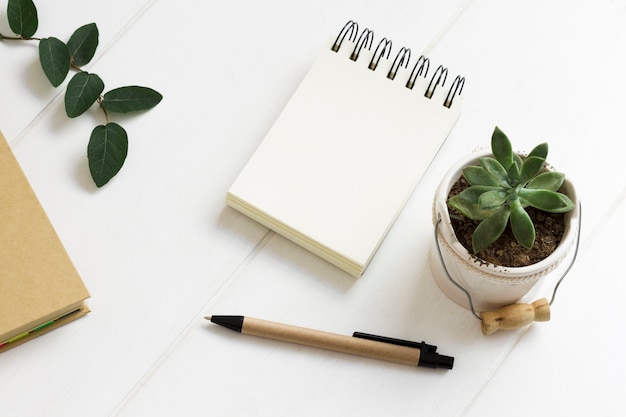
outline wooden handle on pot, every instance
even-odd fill
[[[541,298],[531,304],[521,303],[509,305],[493,312],[481,312],[482,322],[482,332],[486,335],[492,334],[501,329],[503,330],[514,329],[527,325],[534,321],[542,322],[550,320],[550,305],[546,298]]]

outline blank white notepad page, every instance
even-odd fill
[[[228,201],[247,205],[247,214],[339,266],[358,276],[367,265],[419,180],[442,144],[458,116],[460,105],[456,102],[449,108],[443,106],[447,89],[439,88],[431,99],[424,97],[426,82],[422,77],[413,89],[406,88],[406,78],[399,73],[393,81],[386,77],[388,62],[384,59],[375,71],[367,69],[368,54],[353,62],[346,55],[328,49],[320,55],[283,111],[229,191]]]

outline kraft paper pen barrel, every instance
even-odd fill
[[[357,332],[352,337],[248,317],[240,316],[223,316],[215,315],[204,318],[216,324],[244,334],[250,335],[323,349],[388,361],[408,365],[424,367],[452,369],[454,361],[453,357],[441,355],[436,352],[437,347],[423,342],[420,343]]]

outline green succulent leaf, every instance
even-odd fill
[[[534,244],[535,238],[535,229],[532,220],[522,205],[519,199],[515,199],[510,202],[510,208],[511,212],[510,217],[510,223],[513,234],[518,242],[524,247],[530,250]]]
[[[90,173],[94,181],[99,188],[104,185],[119,172],[126,158],[128,149],[128,139],[126,131],[119,125],[115,123],[107,123],[109,124],[97,126],[92,132],[88,146],[88,156]]]
[[[545,159],[537,156],[529,156],[524,160],[521,171],[519,181],[521,184],[525,184],[538,174],[539,174],[545,163]]]
[[[82,114],[92,105],[97,101],[104,88],[104,83],[98,75],[85,72],[79,72],[71,79],[68,85],[65,97],[65,108],[68,117],[73,118]]]
[[[519,192],[519,197],[523,200],[522,203],[525,203],[540,210],[552,213],[564,213],[574,209],[574,204],[570,198],[564,194],[548,190],[538,189],[521,189]]]
[[[499,188],[498,190],[494,190],[485,192],[481,194],[478,201],[478,205],[483,209],[489,209],[494,207],[503,205],[507,199],[507,193]]]
[[[510,188],[510,185],[508,181],[508,177],[506,169],[495,159],[490,157],[484,157],[479,159],[479,162],[482,168],[496,181],[498,185],[503,187]]]
[[[459,212],[464,216],[473,220],[479,221],[484,219],[492,214],[494,210],[482,208],[479,204],[480,197],[483,193],[495,190],[498,188],[483,186],[471,186],[460,193],[452,197],[448,201],[448,205]]]
[[[558,191],[564,182],[565,178],[565,174],[558,172],[544,172],[535,177],[526,184],[525,188],[530,189],[540,189],[552,191]]]
[[[486,170],[479,166],[469,166],[463,169],[463,175],[464,177],[470,185],[489,186],[500,186],[499,182],[489,174]]]
[[[514,160],[510,167],[508,168],[507,173],[509,180],[513,183],[518,183],[520,178],[521,171],[520,168],[522,165],[522,163],[518,163],[518,161],[514,159]]]
[[[42,68],[46,76],[54,87],[59,86],[66,78],[70,68],[70,55],[67,45],[55,37],[41,39],[39,46],[39,57]]]
[[[107,111],[124,113],[151,109],[157,105],[162,99],[162,95],[156,91],[150,88],[138,86],[127,86],[118,88],[110,91],[105,94],[102,101],[102,105]]]
[[[502,206],[496,211],[480,223],[475,230],[472,236],[472,244],[474,253],[477,254],[482,251],[497,240],[502,234],[505,229],[509,219],[510,213],[510,208],[507,206]]]
[[[24,38],[29,38],[34,35],[38,27],[38,19],[36,7],[32,0],[9,0],[7,8],[7,16],[10,28],[16,34]]]
[[[502,189],[499,187],[487,186],[477,185],[475,186],[471,186],[467,188],[460,193],[455,196],[456,197],[472,203],[478,204],[481,195],[487,192],[498,190]]]
[[[96,23],[90,23],[79,28],[72,34],[67,44],[73,63],[78,66],[82,66],[88,64],[94,56],[98,45],[99,32]]]
[[[532,150],[528,156],[529,157],[535,156],[540,158],[547,159],[548,151],[548,145],[547,143],[543,143],[539,145],[538,145]]]
[[[497,161],[506,169],[510,167],[513,162],[513,152],[511,142],[505,134],[500,128],[496,126],[492,135],[491,144],[492,153]]]

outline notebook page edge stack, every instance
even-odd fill
[[[356,36],[346,38],[337,52],[328,48],[321,53],[269,131],[227,193],[227,204],[356,277],[362,274],[459,116],[461,101],[458,95],[464,81],[458,77],[450,88],[442,88],[441,66],[429,80],[426,76],[427,68],[422,68],[423,74],[415,78],[408,65],[400,65],[385,56],[381,57],[375,70],[368,68],[375,61],[377,50],[363,48],[354,61],[350,57],[359,45]],[[414,80],[413,89],[405,86],[409,78]],[[424,96],[428,89],[435,91],[430,98]],[[387,78],[390,68],[394,70],[395,77]],[[414,66],[424,65],[423,56]],[[442,105],[447,99],[449,107]]]
[[[2,193],[0,197],[0,353],[48,332],[85,315],[90,311],[85,301],[90,295],[61,242],[4,137],[0,131],[0,189]]]

